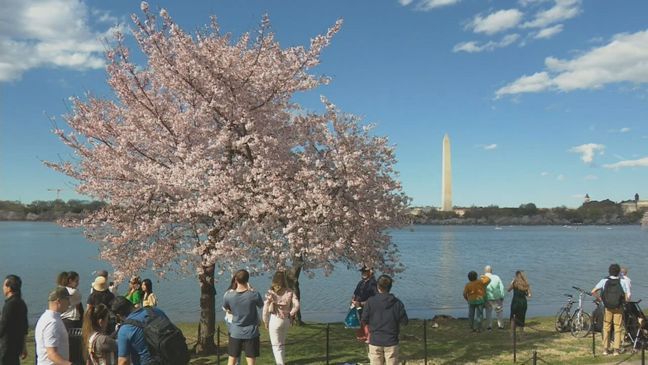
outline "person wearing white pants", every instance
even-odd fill
[[[288,329],[295,315],[298,311],[300,306],[299,301],[293,291],[288,288],[284,271],[279,271],[274,274],[271,286],[266,295],[263,310],[263,319],[265,327],[268,329],[276,365],[285,365],[285,342]]]

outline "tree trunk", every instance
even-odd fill
[[[293,266],[287,272],[287,277],[288,285],[293,291],[297,298],[301,302],[301,296],[299,284],[299,278],[303,265],[303,260],[301,256],[297,256],[293,261]],[[304,323],[301,316],[301,309],[296,313],[295,322],[296,325],[303,325]]]
[[[211,354],[216,352],[216,346],[214,342],[215,328],[215,298],[216,290],[214,284],[214,275],[215,265],[203,266],[203,273],[199,276],[201,296],[200,297],[200,319],[198,329],[197,342],[195,348],[196,354]]]

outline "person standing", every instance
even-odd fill
[[[498,329],[504,329],[503,322],[503,300],[506,294],[504,286],[499,276],[492,273],[492,267],[488,264],[484,269],[485,274],[490,280],[490,281],[486,288],[486,301],[485,306],[486,314],[487,330],[492,330],[492,321],[493,323],[492,314],[493,310],[495,311],[497,319]]]
[[[619,277],[621,269],[619,265],[615,263],[609,266],[608,272],[609,276],[600,280],[590,293],[598,299],[603,301],[604,307],[603,330],[603,343],[604,349],[603,354],[607,355],[613,352],[610,349],[610,332],[614,324],[614,335],[613,354],[617,355],[622,353],[621,346],[622,336],[617,334],[622,334],[623,306],[626,295],[626,290],[624,287],[624,283]]]
[[[625,291],[626,301],[631,301],[631,280],[628,275],[628,268],[626,267],[621,267],[620,273],[620,277],[623,284],[623,287]]]
[[[69,346],[68,333],[61,318],[61,313],[65,312],[69,306],[69,293],[67,289],[59,286],[48,294],[48,308],[40,317],[36,325],[35,332],[35,336],[37,359],[37,365],[73,365],[69,360]]]
[[[469,304],[469,325],[472,329],[473,332],[480,332],[482,327],[483,311],[486,298],[486,286],[490,283],[490,279],[486,276],[478,277],[477,272],[471,270],[468,274],[469,282],[465,285],[463,294],[464,298]]]
[[[526,275],[523,271],[519,270],[515,272],[515,277],[511,282],[507,290],[509,291],[513,291],[513,297],[511,303],[511,323],[517,327],[520,331],[524,331],[525,322],[525,318],[527,310],[527,298],[531,298],[531,289]]]
[[[277,271],[274,275],[272,281],[271,286],[266,295],[263,308],[263,319],[266,329],[268,329],[276,365],[285,365],[285,341],[288,329],[296,314],[300,307],[299,301],[293,291],[288,288],[284,271]]]
[[[142,289],[143,295],[142,306],[145,307],[156,307],[157,305],[157,299],[154,293],[153,292],[153,287],[152,283],[150,279],[144,279],[142,282]]]
[[[66,275],[65,286],[70,295],[70,306],[65,312],[60,315],[67,329],[74,328],[81,328],[83,315],[82,299],[81,294],[78,288],[79,284],[79,273],[71,271]]]
[[[133,304],[135,309],[139,309],[142,305],[143,293],[141,289],[141,280],[139,276],[133,276],[129,282],[129,291],[125,297]]]
[[[258,309],[262,307],[264,302],[259,292],[255,291],[249,284],[249,273],[245,270],[239,270],[234,275],[234,279],[236,283],[236,289],[227,291],[224,296],[224,301],[223,308],[232,313],[232,322],[229,327],[228,354],[228,365],[235,365],[241,355],[241,351],[245,351],[246,360],[248,365],[255,365],[256,359],[260,354],[260,339]]]
[[[114,338],[110,336],[108,327],[110,320],[110,311],[105,305],[100,303],[85,313],[82,332],[83,344],[83,356],[86,360],[86,364],[97,365],[116,365],[115,356],[117,349],[117,344]]]
[[[392,287],[393,281],[388,275],[381,275],[377,282],[377,294],[367,299],[361,317],[361,321],[369,326],[369,357],[371,365],[394,365],[398,364],[399,352],[399,339],[400,325],[407,325],[408,319],[403,303],[396,297],[390,293]]]
[[[27,356],[27,349],[25,343],[25,339],[28,329],[27,307],[21,296],[22,281],[17,275],[8,275],[3,282],[3,293],[5,297],[5,301],[0,319],[0,365],[20,365],[20,359],[24,360]]]
[[[357,308],[361,308],[368,299],[373,296],[377,293],[377,284],[372,268],[364,266],[359,270],[361,273],[361,279],[358,283],[354,291],[352,298],[352,305]]]

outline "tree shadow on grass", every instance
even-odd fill
[[[427,328],[427,358],[430,363],[439,364],[455,364],[472,363],[489,359],[500,358],[507,362],[513,363],[513,333],[510,329],[486,331],[475,333],[469,327],[467,321],[450,319],[440,322],[438,328],[433,328],[430,321]],[[563,335],[537,321],[529,321],[524,333],[518,333],[516,344],[517,361],[524,362],[539,345],[547,343]],[[402,359],[422,360],[425,356],[425,347],[423,339],[423,327],[420,323],[417,327],[406,328],[400,339]]]

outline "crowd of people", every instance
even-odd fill
[[[130,280],[128,293],[124,296],[115,295],[117,288],[112,282],[108,282],[108,272],[104,270],[98,272],[93,282],[84,309],[79,283],[79,273],[72,271],[61,272],[56,279],[57,286],[47,294],[47,308],[38,319],[34,332],[36,348],[36,365],[82,365],[147,364],[152,361],[152,356],[144,337],[144,333],[135,321],[146,323],[149,315],[167,317],[162,311],[156,308],[157,302],[150,279],[141,280],[136,275]],[[27,307],[22,298],[22,279],[16,275],[8,275],[3,282],[3,293],[6,299],[0,320],[0,365],[20,364],[20,359],[26,359],[28,352],[25,344],[28,328]],[[76,348],[71,346],[71,334],[79,334],[82,339]]]
[[[86,364],[95,365],[150,364],[154,356],[148,348],[142,328],[152,318],[169,318],[158,307],[151,280],[134,276],[129,280],[127,292],[122,296],[116,295],[118,288],[108,280],[108,271],[97,272],[84,308],[79,287],[79,274],[73,271],[61,272],[57,277],[57,286],[48,293],[48,307],[38,320],[35,330],[37,365],[52,364]],[[224,293],[223,304],[228,331],[228,365],[239,364],[243,352],[248,365],[253,365],[260,354],[260,328],[261,322],[268,331],[275,361],[279,365],[285,364],[287,332],[300,308],[299,298],[288,286],[285,271],[276,271],[264,296],[249,284],[250,274],[245,270],[239,270],[232,277],[230,288]],[[357,337],[368,344],[368,354],[371,364],[397,364],[399,357],[399,341],[400,327],[409,323],[404,303],[391,293],[393,279],[387,275],[375,276],[372,268],[364,267],[349,304],[357,310],[361,325]],[[531,297],[531,288],[525,273],[518,270],[506,289],[499,275],[494,274],[491,266],[485,266],[482,276],[473,270],[468,273],[469,282],[464,287],[463,296],[468,303],[469,327],[474,332],[481,332],[485,314],[486,329],[491,331],[495,320],[498,329],[504,329],[504,300],[507,292],[512,292],[509,323],[520,331],[524,331],[527,306],[527,299]],[[0,320],[0,365],[19,364],[27,355],[25,341],[28,329],[27,308],[21,296],[22,280],[16,275],[8,275],[3,282],[3,293],[6,299]],[[604,303],[603,341],[606,354],[621,354],[621,336],[614,336],[614,345],[610,348],[610,332],[622,333],[623,314],[622,304],[631,299],[631,282],[626,269],[612,263],[608,271],[609,275],[596,284],[591,293]],[[71,353],[69,335],[74,328],[80,331],[82,339],[80,356]]]
[[[498,275],[493,274],[491,265],[487,265],[484,269],[484,274],[480,275],[475,271],[469,271],[468,276],[469,282],[464,286],[463,296],[469,306],[469,325],[473,332],[481,332],[482,328],[482,323],[485,310],[486,314],[487,330],[491,332],[493,323],[492,314],[494,310],[497,318],[497,329],[504,329],[503,314],[504,309],[503,302],[507,292],[513,292],[510,309],[510,323],[516,326],[519,331],[524,330],[527,307],[527,299],[531,297],[531,288],[525,273],[520,270],[516,271],[515,275],[505,291],[503,283]]]

